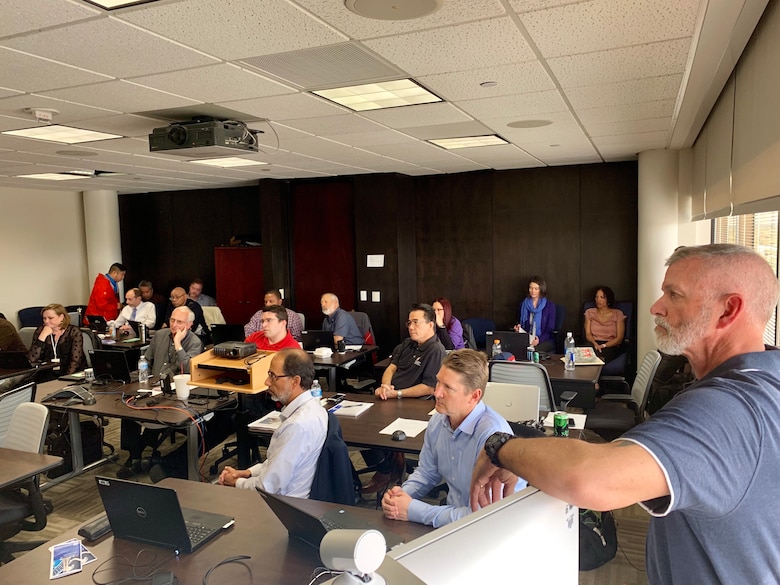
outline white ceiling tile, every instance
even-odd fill
[[[23,92],[16,90],[8,89],[4,88],[0,88],[0,98],[2,98],[21,94]]]
[[[519,13],[536,10],[540,10],[571,3],[572,0],[509,0],[512,9]],[[582,2],[587,0],[578,0]]]
[[[358,133],[366,133],[385,130],[384,127],[374,122],[363,117],[345,114],[338,116],[331,116],[290,120],[286,122],[286,125],[310,134],[317,136],[339,136],[343,134]]]
[[[2,17],[0,21],[0,37],[8,36],[36,30],[103,14],[99,9],[85,4],[78,4],[68,0],[0,0],[0,13]]]
[[[377,130],[379,131],[338,134],[337,140],[342,143],[358,147],[364,147],[388,144],[400,144],[415,141],[399,131],[391,130]]]
[[[448,124],[471,121],[471,117],[465,114],[450,103],[441,103],[426,104],[393,108],[363,112],[362,115],[391,128],[403,128],[416,127],[424,125]]]
[[[353,38],[364,39],[394,35],[419,30],[446,26],[503,15],[507,14],[499,0],[447,0],[439,10],[430,15],[416,19],[393,21],[364,18],[344,9],[344,3],[331,0],[297,0],[298,4],[330,23],[336,28]]]
[[[151,133],[154,128],[161,126],[160,120],[134,115],[114,115],[104,117],[75,120],[72,125],[85,129],[98,131],[130,137],[146,137]]]
[[[30,127],[36,124],[34,115],[25,111],[26,108],[41,108],[56,109],[59,113],[55,114],[53,123],[71,123],[76,120],[90,118],[102,117],[117,112],[109,110],[67,102],[35,94],[23,94],[8,98],[0,99],[0,114],[16,117],[24,121],[18,128]]]
[[[274,121],[280,121],[327,116],[334,116],[346,114],[350,110],[313,96],[309,94],[300,93],[283,96],[278,96],[244,100],[221,102],[217,104]]]
[[[198,103],[197,101],[161,92],[121,80],[117,80],[93,85],[49,91],[42,94],[50,97],[98,107],[108,107],[126,113],[131,113],[184,106]]]
[[[587,159],[591,162],[600,162],[599,154],[591,142],[582,136],[579,140],[568,141],[564,144],[560,144],[547,142],[533,143],[523,143],[522,148],[532,156],[542,161],[546,164],[553,164],[559,160]]]
[[[0,46],[0,79],[5,87],[14,90],[25,92],[34,92],[52,89],[68,87],[96,82],[111,79],[108,76],[90,72],[85,70],[29,55]]]
[[[665,117],[670,121],[674,111],[675,100],[663,100],[661,101],[651,101],[579,110],[578,115],[581,121],[587,126],[597,124]]]
[[[684,71],[691,39],[680,39],[638,46],[615,49],[593,53],[548,59],[548,63],[562,88],[581,86],[593,85],[680,73]]]
[[[4,41],[4,45],[22,51],[116,77],[126,77],[198,66],[216,62],[215,58],[207,56],[115,19],[104,18],[41,32],[33,36],[20,37]],[[165,59],[159,59],[160,55],[165,55]]]
[[[624,104],[677,98],[682,80],[682,74],[670,75],[595,85],[567,88],[564,92],[569,101],[575,109],[606,107]]]
[[[545,58],[600,51],[615,48],[690,37],[693,33],[700,2],[696,0],[622,0],[618,2],[611,0],[593,0],[594,1],[576,3],[523,14],[521,19],[531,37]],[[559,34],[562,29],[567,34]]]
[[[529,61],[525,62],[435,75],[420,76],[417,80],[441,97],[451,101],[525,93],[554,89],[555,85],[539,61]],[[496,82],[496,87],[480,87],[481,82]]]
[[[593,137],[608,136],[623,134],[634,134],[661,131],[668,132],[670,125],[670,119],[667,117],[663,118],[659,118],[632,120],[608,123],[586,125],[589,135]]]
[[[593,142],[600,151],[604,149],[608,150],[615,147],[622,147],[627,150],[633,149],[636,152],[653,149],[665,148],[668,141],[668,132],[646,132],[648,133],[615,135],[608,136],[594,137]]]
[[[586,138],[584,132],[570,112],[557,112],[545,116],[545,120],[553,122],[549,125],[532,128],[514,128],[507,125],[514,122],[517,118],[493,118],[484,120],[494,131],[506,139],[522,147],[529,143],[543,142],[547,144],[555,143],[562,144],[575,143]]]
[[[126,20],[192,47],[227,60],[233,60],[254,56],[295,50],[347,41],[347,37],[318,19],[314,18],[285,0],[190,0],[186,2],[144,5],[139,9],[121,14],[118,18]]]
[[[519,31],[510,18],[504,17],[445,28],[411,33],[390,37],[366,41],[366,45],[388,60],[415,76],[452,72],[533,60],[535,56]],[[419,50],[423,46],[427,50]]]
[[[439,138],[450,138],[491,134],[494,132],[490,128],[480,122],[472,121],[465,122],[411,127],[403,129],[404,133],[419,139],[424,140]]]
[[[297,91],[278,82],[266,78],[258,74],[236,66],[224,63],[204,67],[133,78],[132,81],[141,85],[208,103],[288,94]]]
[[[566,104],[557,90],[541,92],[528,93],[471,100],[465,100],[456,102],[458,106],[471,115],[478,119],[505,117],[513,117],[517,119],[568,110]]]
[[[499,145],[480,147],[458,149],[457,153],[465,158],[492,168],[521,168],[524,166],[536,166],[540,162],[516,146],[510,144],[508,145]]]

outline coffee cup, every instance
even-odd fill
[[[183,401],[188,399],[190,392],[189,384],[190,380],[190,374],[178,374],[173,377],[177,399]]]
[[[85,381],[89,382],[93,382],[95,379],[94,371],[93,368],[87,368],[84,370],[85,376]]]

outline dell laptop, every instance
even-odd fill
[[[89,324],[90,329],[97,332],[101,333],[105,333],[107,330],[107,324],[106,320],[103,316],[99,315],[86,315],[86,318]]]
[[[501,348],[503,352],[510,352],[515,356],[516,360],[523,361],[527,361],[527,349],[530,343],[530,335],[526,332],[504,331],[486,331],[486,346],[489,352],[493,345],[494,339],[499,339],[501,344]]]
[[[387,551],[404,542],[400,535],[381,529],[348,510],[341,508],[334,509],[320,516],[315,516],[295,505],[301,499],[293,497],[271,494],[258,488],[257,490],[277,517],[287,529],[290,536],[294,537],[319,550],[320,542],[327,532],[337,529],[379,530],[385,538]]]
[[[518,422],[535,421],[539,419],[540,397],[540,390],[538,386],[521,384],[487,382],[483,398],[483,402],[497,412],[506,420],[510,422]]]
[[[320,347],[326,347],[332,349],[335,347],[333,333],[332,331],[316,330],[306,330],[301,332],[301,338],[304,350],[309,351],[313,351]]]
[[[138,381],[138,375],[137,371],[131,373],[127,361],[125,352],[120,350],[89,350],[90,359],[96,380],[108,381],[113,380],[123,381],[127,383]]]
[[[212,341],[215,346],[227,341],[237,341],[242,342],[245,340],[246,336],[244,332],[244,326],[240,324],[213,324],[210,329],[211,331]]]
[[[222,531],[231,527],[234,523],[234,518],[228,516],[184,508],[181,507],[175,490],[155,485],[98,476],[96,480],[98,488],[114,537],[174,550],[178,553],[191,553]]]

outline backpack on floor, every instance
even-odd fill
[[[617,536],[614,518],[611,512],[598,512],[587,509],[581,509],[579,513],[579,571],[588,571],[598,568],[615,557],[617,549]]]

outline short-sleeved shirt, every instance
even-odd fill
[[[326,331],[332,331],[335,336],[340,336],[344,338],[345,344],[352,345],[362,345],[364,340],[362,335],[353,317],[347,312],[339,307],[333,314],[324,317],[322,329]]]
[[[769,348],[763,352],[748,353],[731,358],[680,393],[644,423],[627,432],[620,439],[638,443],[655,459],[665,474],[670,496],[641,503],[654,517],[651,521],[646,544],[648,579],[651,584],[732,583],[776,583],[780,574],[780,522],[773,519],[780,497],[780,352]]]
[[[390,362],[397,367],[390,383],[397,389],[403,390],[421,383],[432,387],[436,386],[436,377],[447,351],[435,335],[421,345],[409,338],[406,339],[394,349]]]
[[[585,318],[590,321],[590,330],[592,335],[595,340],[604,341],[608,341],[617,338],[618,323],[626,319],[624,314],[618,309],[612,309],[607,321],[602,321],[598,319],[598,310],[595,308],[590,308],[585,311]]]

